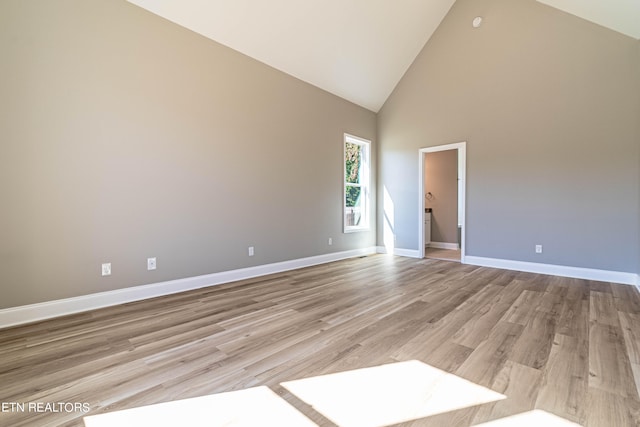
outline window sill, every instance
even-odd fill
[[[367,226],[368,227],[352,227],[343,229],[343,233],[348,234],[346,233],[364,232],[369,231],[372,229],[371,228]]]

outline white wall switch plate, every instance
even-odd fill
[[[157,266],[156,258],[154,257],[152,258],[148,258],[147,261],[147,269],[150,270],[156,270]]]
[[[250,256],[254,256],[254,247],[249,247],[248,250],[248,255]]]
[[[330,245],[331,247],[332,243],[332,239],[330,236],[328,239],[328,245]]]
[[[543,252],[542,245],[535,245],[535,252],[538,253],[538,254]]]

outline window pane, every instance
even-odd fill
[[[360,187],[348,186],[347,184],[346,188],[345,211],[345,220],[347,226],[356,226],[360,225],[362,217],[361,189]]]
[[[360,145],[347,142],[345,145],[345,182],[350,183],[360,183],[360,170],[362,162],[361,146]]]
[[[351,207],[360,206],[360,201],[361,187],[346,185],[346,207]]]

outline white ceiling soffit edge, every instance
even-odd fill
[[[320,2],[293,0],[128,0],[129,2],[304,81],[375,112],[379,110],[420,51],[448,12],[455,0],[324,0]]]
[[[640,39],[640,0],[537,0],[538,2],[543,3],[597,24],[621,33],[636,39]]]

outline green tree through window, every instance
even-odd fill
[[[361,147],[360,145],[347,142],[345,145],[345,172],[346,194],[346,207],[355,207],[360,195],[361,188],[358,186],[348,185],[354,183],[359,184],[361,159]]]
[[[344,157],[344,191],[345,195],[344,216],[345,231],[356,231],[360,229],[368,228],[368,212],[369,158],[369,141],[363,140],[349,135],[345,135]]]

